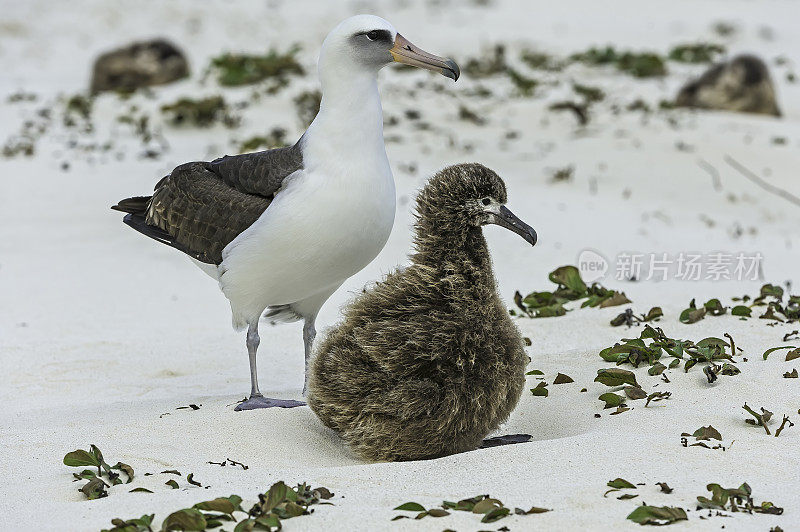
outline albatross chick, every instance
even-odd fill
[[[782,116],[776,101],[775,90],[767,67],[760,58],[750,55],[740,55],[727,62],[719,63],[711,67],[698,78],[690,81],[680,89],[676,99],[676,106],[685,107]]]
[[[498,295],[487,245],[481,230],[484,224],[497,224],[521,235],[530,245],[536,244],[536,233],[504,207],[507,199],[505,183],[491,170],[479,164],[463,164],[447,168],[431,178],[417,199],[414,250],[409,267],[389,274],[384,280],[358,296],[344,311],[344,320],[323,340],[313,361],[309,389],[309,405],[325,425],[339,432],[356,453],[367,460],[413,460],[437,457],[476,449],[484,437],[506,420],[517,403],[524,386],[524,370],[528,361],[521,336]]]
[[[361,15],[344,20],[324,39],[318,63],[322,97],[319,113],[295,146],[180,165],[156,184],[154,195],[124,199],[112,208],[128,213],[123,221],[143,234],[188,254],[217,281],[231,305],[234,326],[238,331],[246,327],[251,379],[251,395],[237,410],[276,406],[289,407],[305,404],[298,401],[265,398],[259,391],[255,357],[259,345],[258,322],[264,310],[272,321],[304,320],[306,372],[315,332],[315,319],[321,306],[342,283],[373,260],[385,244],[392,229],[395,212],[395,186],[384,146],[382,109],[376,79],[379,69],[394,61],[432,70],[455,80],[460,74],[455,62],[420,51],[380,17]]]

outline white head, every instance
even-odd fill
[[[374,77],[383,66],[393,62],[398,62],[438,72],[456,81],[460,73],[458,66],[451,60],[430,54],[414,46],[400,34],[388,21],[374,15],[357,15],[344,20],[329,33],[323,43],[318,66],[320,77],[323,81],[330,75],[349,76],[364,74]]]

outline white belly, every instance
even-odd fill
[[[267,306],[293,303],[338,285],[363,268],[376,257],[386,242],[393,226],[395,211],[394,182],[387,167],[388,176],[366,176],[362,181],[349,176],[346,181],[301,171],[287,179],[287,184],[259,219],[225,248],[219,276],[220,285],[232,306],[234,326],[238,328],[259,317]]]

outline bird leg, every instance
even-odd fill
[[[256,359],[257,351],[260,341],[258,333],[258,318],[249,324],[247,335],[246,343],[248,351],[251,377],[251,393],[249,398],[235,407],[236,411],[264,408],[277,407],[288,408],[305,405],[304,402],[292,400],[266,398],[259,392]]]
[[[316,335],[315,322],[315,317],[306,318],[304,324],[303,333],[305,356],[305,366],[303,396],[305,397],[307,393],[308,382],[309,378],[309,366],[313,347],[313,343]]]

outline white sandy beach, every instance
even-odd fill
[[[756,294],[765,282],[800,284],[800,208],[757,187],[725,161],[726,154],[774,185],[800,196],[800,83],[787,81],[787,73],[800,74],[800,5],[789,0],[760,3],[737,0],[619,2],[494,0],[484,7],[477,2],[368,1],[333,3],[302,1],[162,2],[79,0],[65,4],[3,1],[0,34],[0,136],[2,143],[49,101],[87,89],[92,62],[98,53],[143,37],[168,36],[187,52],[193,76],[123,102],[113,93],[97,97],[92,118],[96,130],[73,147],[58,115],[31,157],[0,158],[0,474],[0,531],[89,531],[109,527],[111,519],[155,513],[157,525],[171,512],[217,496],[242,495],[246,509],[275,481],[306,482],[334,491],[333,506],[314,506],[314,514],[285,521],[285,530],[580,530],[639,530],[626,516],[640,503],[686,508],[689,519],[670,525],[669,530],[796,530],[800,524],[800,380],[781,377],[800,363],[784,361],[785,350],[761,360],[766,348],[800,343],[780,341],[800,324],[770,325],[756,316],[744,322],[728,314],[683,326],[677,317],[690,301]],[[626,292],[637,314],[660,305],[666,314],[658,324],[671,337],[695,340],[730,333],[749,361],[735,360],[742,373],[708,384],[701,368],[667,370],[670,384],[638,367],[636,377],[646,391],[671,391],[672,399],[649,404],[629,400],[630,411],[611,416],[596,397],[608,389],[592,379],[606,364],[597,352],[642,328],[611,327],[608,321],[627,307],[577,309],[560,318],[518,319],[521,332],[532,340],[530,369],[542,369],[551,393],[545,399],[526,392],[501,434],[528,433],[534,441],[420,462],[366,464],[360,461],[306,408],[232,411],[250,386],[244,336],[231,330],[229,305],[216,286],[182,254],[132,232],[108,206],[125,197],[144,194],[178,163],[234,153],[238,141],[282,125],[292,141],[303,132],[291,99],[316,85],[314,66],[321,41],[335,22],[360,11],[381,15],[421,48],[465,62],[493,43],[506,43],[510,63],[527,47],[563,57],[598,44],[665,54],[674,43],[720,41],[730,54],[755,52],[771,67],[783,118],[716,112],[656,111],[647,116],[624,108],[639,97],[655,108],[705,66],[672,63],[664,79],[636,79],[611,69],[573,65],[560,72],[525,71],[542,82],[532,97],[517,96],[507,77],[451,81],[425,73],[384,69],[380,81],[385,116],[400,120],[384,130],[398,195],[397,219],[389,242],[375,261],[347,282],[325,305],[316,324],[323,335],[351,295],[407,259],[413,197],[428,175],[449,164],[476,160],[495,170],[508,183],[510,208],[540,234],[536,248],[496,226],[486,230],[501,295],[512,309],[514,291],[552,290],[546,274],[590,248],[609,259],[611,269],[602,284]],[[228,50],[262,53],[272,45],[284,50],[298,41],[307,76],[243,109],[240,128],[179,129],[161,122],[157,107],[183,96],[222,94],[231,102],[247,99],[250,88],[222,89],[202,72],[211,57]],[[691,253],[762,254],[763,280],[621,281],[615,278],[614,259],[618,254]],[[264,395],[300,399],[303,377],[301,325],[264,326],[259,355],[260,384]],[[121,460],[137,470],[132,484],[111,487],[108,497],[87,502],[61,459],[67,452],[97,444],[111,464]],[[458,511],[441,518],[393,521],[396,506],[410,500],[429,506],[487,493],[513,508],[545,507],[553,511],[482,524],[478,515]],[[757,502],[771,501],[785,509],[783,516],[733,513],[715,517],[694,507],[711,482],[734,488],[747,481]],[[139,158],[140,142],[114,118],[133,103],[152,113],[170,148],[159,160]],[[579,129],[572,114],[549,112],[549,104],[571,97],[572,81],[603,88],[607,99],[592,106],[589,125]],[[745,423],[744,403],[775,412],[772,433],[786,413],[795,424],[776,438]],[[725,450],[681,446],[681,434],[711,424],[722,433]],[[603,498],[607,481],[620,477],[639,484],[635,499]],[[81,152],[81,143],[111,140],[115,146],[106,154]],[[551,183],[552,171],[570,165],[576,168],[571,182]],[[486,119],[484,126],[458,119],[462,103]],[[734,23],[738,31],[722,39],[710,29],[719,20]],[[36,102],[7,103],[6,97],[21,90],[37,94]],[[180,489],[165,487],[165,469],[181,470]],[[698,161],[703,160],[719,172],[721,191]],[[244,463],[249,469],[208,464],[228,458]],[[573,377],[574,384],[551,385],[558,371]],[[492,97],[474,96],[477,85],[491,89]],[[675,491],[662,494],[655,482],[667,482]],[[190,472],[207,490],[185,483]],[[408,109],[420,112],[418,121],[406,118]],[[128,493],[141,485],[155,493]]]

